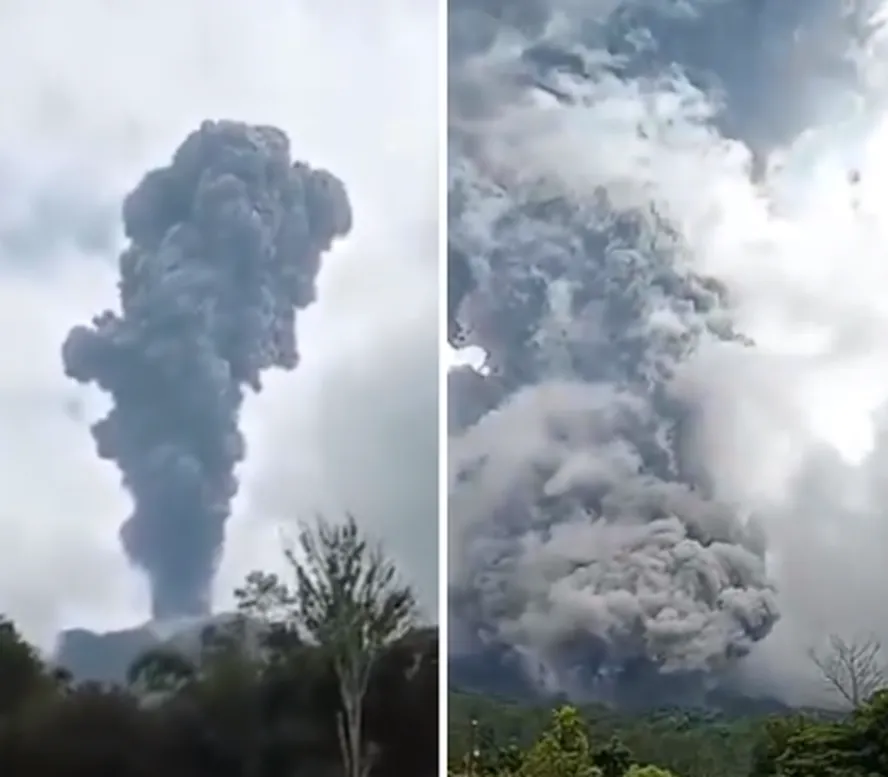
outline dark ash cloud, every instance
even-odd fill
[[[170,166],[149,172],[124,202],[123,219],[129,246],[120,256],[120,313],[106,311],[95,317],[91,327],[75,326],[62,347],[66,375],[82,383],[94,382],[115,399],[110,413],[91,428],[100,457],[116,461],[134,501],[134,511],[120,532],[126,552],[150,577],[154,618],[205,614],[209,609],[209,588],[224,540],[225,525],[238,484],[234,468],[245,456],[245,442],[238,423],[246,386],[259,392],[262,372],[273,367],[290,370],[297,367],[296,314],[316,300],[315,282],[324,252],[352,227],[351,208],[343,184],[331,174],[291,160],[289,140],[280,129],[226,121],[206,122],[177,149]]]

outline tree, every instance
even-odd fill
[[[881,773],[863,768],[867,748],[859,733],[851,726],[841,723],[828,723],[813,721],[788,740],[786,749],[776,760],[776,769],[774,773],[780,777],[867,777]]]
[[[34,647],[27,643],[11,621],[0,615],[0,719],[18,711],[24,703],[32,699],[39,692],[51,693],[64,684],[65,680],[63,672],[48,671]]]
[[[127,670],[127,682],[135,691],[156,694],[167,694],[176,692],[195,679],[197,675],[197,665],[179,651],[169,647],[156,647],[138,656]]]
[[[299,559],[292,550],[287,550],[287,558],[296,574],[296,604],[299,624],[308,636],[329,652],[337,676],[343,709],[338,728],[347,777],[365,777],[373,762],[362,746],[362,718],[363,704],[372,671],[384,648],[405,634],[414,623],[415,601],[411,588],[398,582],[396,568],[378,545],[371,547],[359,531],[354,517],[347,514],[345,523],[336,527],[319,518],[315,527],[303,526],[298,538],[304,559]]]
[[[302,644],[297,625],[291,616],[296,602],[295,597],[286,584],[281,581],[277,575],[255,571],[247,575],[244,586],[235,590],[235,595],[240,611],[248,613],[259,620],[263,630],[261,636],[263,659],[268,663],[285,663],[295,655],[300,654],[299,648]]]
[[[498,750],[495,764],[497,773],[514,774],[520,771],[523,765],[524,759],[524,754],[520,748],[513,742]]]
[[[319,645],[330,659],[336,676],[342,708],[336,724],[346,777],[366,777],[372,765],[373,755],[364,745],[363,707],[371,675],[384,649],[403,636],[414,625],[415,599],[411,588],[400,583],[394,563],[388,559],[379,545],[372,545],[360,532],[353,516],[347,515],[344,524],[334,526],[320,517],[314,527],[303,525],[298,536],[300,555],[288,548],[284,553],[295,577],[294,594],[274,576],[253,574],[244,587],[236,592],[240,609],[248,613],[275,613],[276,617],[295,624],[300,635]]]
[[[854,709],[858,708],[878,690],[884,687],[886,683],[885,669],[881,654],[881,643],[875,636],[871,635],[848,641],[837,635],[830,635],[828,649],[820,654],[814,649],[809,650],[809,657],[818,669],[827,687],[837,694]]]
[[[602,771],[592,763],[592,755],[584,724],[579,712],[573,707],[565,706],[555,711],[549,727],[528,753],[519,773],[523,777],[602,777]]]
[[[789,716],[774,716],[767,720],[762,728],[761,735],[753,750],[750,777],[778,777],[778,760],[787,750],[791,740],[801,734],[810,726],[811,722],[805,717],[798,715]]]
[[[595,749],[592,755],[592,762],[601,769],[603,777],[623,777],[633,765],[634,761],[631,751],[622,742],[618,737],[613,737],[604,745]]]
[[[771,725],[768,735],[769,745],[762,753],[768,757],[759,759],[753,772],[754,777],[863,777],[888,774],[888,690],[875,693],[868,702],[862,703],[850,716],[838,721],[826,721],[815,718],[796,717],[794,721],[783,726]]]
[[[865,705],[855,711],[852,718],[851,726],[857,734],[858,742],[863,741],[861,762],[862,768],[868,770],[872,774],[888,774],[888,690],[883,689],[876,692]]]
[[[120,777],[274,777],[308,774],[337,774],[342,760],[336,726],[342,706],[332,662],[321,644],[297,642],[289,654],[280,648],[277,659],[266,662],[255,648],[260,624],[243,618],[202,630],[198,646],[186,639],[179,640],[184,656],[169,643],[141,657],[131,666],[129,688],[98,682],[73,682],[42,662],[38,653],[7,620],[0,629],[0,774],[34,777],[87,777],[107,773]],[[437,630],[415,630],[386,648],[375,665],[364,709],[366,720],[364,739],[380,746],[374,765],[378,775],[394,776],[432,774],[437,763]],[[146,705],[145,691],[154,692]]]
[[[675,777],[672,772],[659,767],[650,765],[644,766],[634,765],[625,773],[625,777]]]

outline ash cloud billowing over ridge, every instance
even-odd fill
[[[511,656],[538,687],[614,700],[691,696],[720,682],[779,623],[780,597],[767,565],[765,533],[757,516],[718,497],[696,443],[703,410],[699,384],[687,376],[698,353],[739,353],[755,345],[735,324],[730,289],[695,264],[695,237],[707,224],[683,219],[690,208],[663,187],[664,166],[700,163],[693,148],[716,149],[753,185],[768,171],[771,157],[819,120],[816,90],[831,80],[855,81],[854,53],[875,35],[874,4],[790,4],[704,0],[675,6],[638,2],[474,2],[451,0],[450,337],[455,346],[476,346],[486,353],[485,371],[459,366],[450,373],[450,614],[455,656]],[[596,125],[624,135],[620,148],[603,148]],[[707,196],[693,190],[695,170],[688,166],[686,199]],[[564,115],[578,115],[568,135]],[[646,156],[665,149],[665,160]]]
[[[134,511],[120,531],[126,553],[150,578],[153,615],[158,620],[208,613],[210,584],[223,546],[225,525],[238,486],[235,469],[246,453],[238,419],[246,388],[261,391],[261,374],[272,367],[293,370],[299,362],[295,325],[297,312],[315,301],[315,283],[324,253],[352,228],[351,206],[343,183],[329,173],[292,160],[289,139],[280,129],[225,121],[205,122],[180,145],[169,166],[149,172],[125,200],[122,217],[129,246],[120,256],[120,312],[103,311],[90,325],[72,328],[62,350],[65,374],[82,383],[93,382],[114,398],[111,412],[91,428],[99,456],[116,462],[134,502]]]

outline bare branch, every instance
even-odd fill
[[[857,708],[875,693],[886,685],[886,671],[882,656],[881,642],[872,634],[847,641],[840,636],[834,634],[829,637],[827,650],[820,652],[810,648],[808,656],[818,669],[825,684],[852,708]]]

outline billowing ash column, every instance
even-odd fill
[[[226,121],[206,122],[180,145],[169,166],[149,172],[124,202],[123,217],[129,245],[120,257],[120,313],[104,311],[88,326],[74,327],[61,350],[66,374],[81,383],[94,382],[113,397],[113,409],[92,428],[99,455],[118,464],[135,509],[120,531],[127,554],[150,576],[154,618],[205,614],[209,607],[209,592],[237,484],[235,469],[246,453],[238,423],[245,387],[260,391],[262,371],[275,367],[291,370],[297,366],[296,313],[314,302],[321,259],[335,238],[348,234],[353,220],[344,184],[331,174],[291,160],[289,138],[280,129]]]

